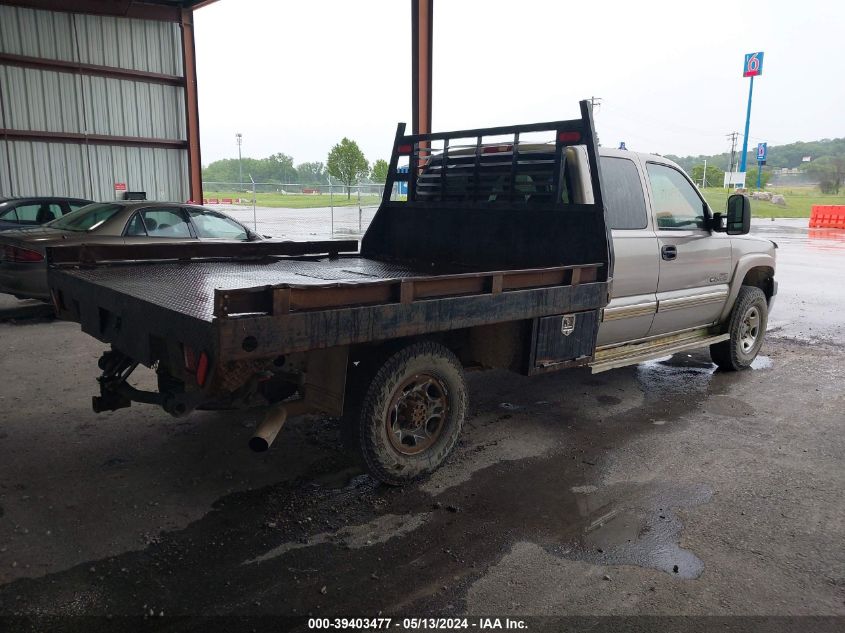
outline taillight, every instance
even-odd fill
[[[195,375],[197,384],[203,388],[208,376],[209,364],[209,360],[206,352],[201,352],[198,357],[192,347],[183,344],[183,353],[185,370]]]
[[[397,146],[397,154],[408,155],[412,152],[413,146],[410,144],[404,144]]]
[[[36,263],[44,261],[44,255],[36,251],[30,250],[8,245],[5,245],[3,252],[4,258],[6,261],[18,263]]]
[[[202,352],[199,357],[197,364],[196,376],[197,384],[201,387],[203,387],[206,381],[208,370],[208,358],[206,353]]]
[[[560,131],[557,137],[559,142],[570,144],[577,143],[581,140],[581,136],[580,132],[576,131]]]

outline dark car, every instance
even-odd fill
[[[154,202],[116,202],[92,204],[70,213],[43,226],[0,233],[0,291],[22,298],[49,299],[45,253],[47,247],[59,244],[130,244],[158,242],[163,243],[202,241],[256,241],[265,239],[235,220],[216,210],[178,203]]]
[[[34,226],[38,226],[57,219],[84,206],[91,204],[93,201],[83,199],[60,197],[45,197],[0,198],[0,231],[24,228]]]

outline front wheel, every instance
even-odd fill
[[[713,362],[724,370],[734,371],[749,367],[759,353],[766,330],[768,307],[765,295],[761,289],[751,286],[742,286],[736,299],[729,323],[730,339],[710,346],[710,352]]]
[[[351,420],[356,447],[369,472],[380,481],[393,485],[404,484],[431,472],[441,465],[457,443],[466,412],[467,392],[463,370],[457,358],[448,348],[433,342],[417,342],[409,345],[390,356],[381,366],[370,381],[360,408]]]

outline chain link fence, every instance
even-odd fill
[[[384,193],[384,184],[361,184],[348,187],[337,184],[323,184],[238,183],[203,181],[204,198],[202,203],[212,208],[219,208],[263,234],[288,239],[302,239],[358,237],[364,233],[375,215]]]

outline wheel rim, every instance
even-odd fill
[[[386,417],[386,429],[389,440],[394,449],[401,454],[410,455],[421,453],[435,444],[442,434],[448,412],[448,403],[447,390],[442,380],[433,374],[419,373],[405,380],[396,390],[391,400]]]
[[[743,315],[739,330],[739,342],[742,352],[746,354],[750,353],[758,342],[760,336],[761,320],[761,315],[760,311],[756,306],[752,306]]]

